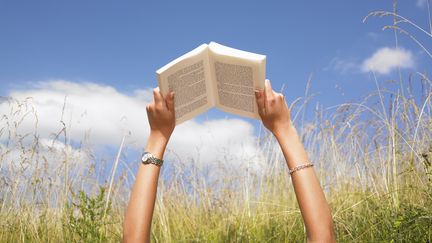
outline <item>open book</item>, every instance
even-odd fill
[[[212,41],[210,44],[203,44],[193,50],[174,60],[163,67],[156,71],[160,90],[165,98],[169,91],[175,92],[174,98],[175,106],[176,124],[179,124],[194,117],[195,116],[206,111],[210,108],[215,107],[227,112],[247,117],[259,119],[254,91],[256,89],[263,90],[264,88],[266,61],[266,56],[239,50],[221,45]]]

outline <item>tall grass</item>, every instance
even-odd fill
[[[298,120],[310,100],[307,96],[293,104],[292,113],[303,142],[316,166],[319,177],[332,210],[338,242],[377,242],[381,241],[432,242],[432,128],[431,109],[432,83],[427,73],[415,73],[406,81],[401,81],[400,85],[392,83],[382,84],[372,73],[377,89],[356,102],[345,103],[332,107],[314,109],[315,118],[308,122]],[[73,145],[68,138],[68,125],[62,121],[63,130],[54,133],[49,143],[38,136],[38,122],[32,131],[23,131],[20,124],[31,116],[37,121],[37,112],[32,107],[31,99],[20,101],[9,99],[10,113],[0,115],[0,242],[116,242],[121,240],[123,216],[133,180],[128,169],[115,172],[125,145],[122,141],[115,164],[97,160],[89,147]],[[179,158],[166,162],[174,165],[162,171],[152,229],[152,240],[158,242],[300,242],[305,240],[305,231],[283,157],[275,140],[270,134],[263,132],[257,140],[265,155],[265,165],[259,173],[252,170],[232,173],[231,168],[221,165],[218,170],[221,176],[216,180],[205,180],[202,168],[195,167]],[[395,16],[395,12],[373,12],[371,16]],[[412,86],[421,87],[421,97],[413,95]],[[113,165],[111,180],[106,176]],[[393,29],[401,30],[400,25],[393,25]],[[395,24],[412,23],[408,21],[400,21]],[[405,20],[397,15],[398,20]]]

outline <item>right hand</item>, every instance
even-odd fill
[[[284,131],[288,131],[292,126],[290,114],[290,111],[283,95],[272,90],[271,84],[269,80],[265,80],[265,87],[264,91],[256,90],[255,92],[258,109],[259,114],[265,127],[268,129],[277,137]]]
[[[168,93],[167,97],[163,97],[158,87],[153,90],[154,98],[152,102],[148,104],[146,108],[147,112],[148,120],[151,130],[151,135],[154,135],[165,140],[167,143],[175,127],[175,121],[174,98],[174,93],[172,92]]]

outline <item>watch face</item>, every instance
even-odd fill
[[[142,158],[142,161],[145,162],[146,162],[152,157],[150,153],[145,153]]]
[[[147,152],[145,152],[142,157],[142,163],[145,164],[149,164],[151,163],[156,165],[161,166],[163,162],[163,160],[155,158],[151,153]]]

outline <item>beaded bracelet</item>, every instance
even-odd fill
[[[289,169],[289,174],[291,175],[295,172],[306,168],[314,166],[313,163],[310,163],[306,164],[297,166],[292,169]]]

